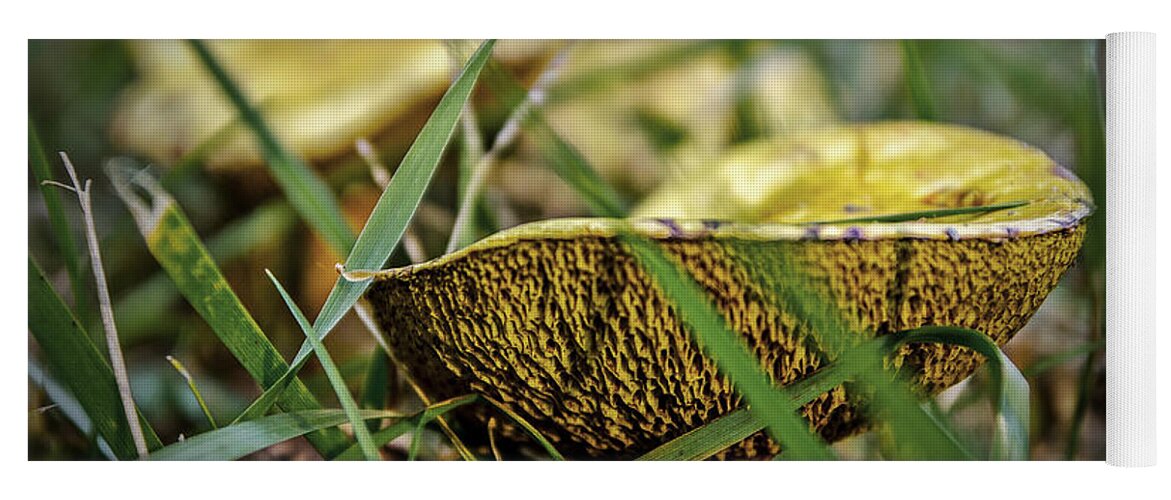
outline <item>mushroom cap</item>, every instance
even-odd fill
[[[272,130],[286,147],[310,161],[328,160],[346,154],[358,138],[373,138],[409,115],[422,113],[448,86],[455,70],[451,51],[442,40],[212,40],[207,44],[253,104],[260,108]],[[131,47],[140,77],[122,94],[112,124],[112,137],[122,146],[169,165],[229,127],[239,114],[187,44],[178,40],[132,41]],[[247,127],[237,127],[207,156],[207,165],[214,169],[257,167],[264,159]],[[503,44],[497,55],[506,62],[534,57],[545,49],[543,41],[522,41]]]
[[[854,332],[871,337],[928,325],[958,326],[983,331],[1002,346],[1026,323],[1077,256],[1092,207],[1087,187],[1041,152],[1011,139],[961,127],[913,122],[838,127],[735,151],[705,175],[654,192],[631,220],[567,219],[533,223],[498,233],[458,252],[422,264],[380,272],[367,295],[393,349],[419,382],[437,398],[477,391],[501,402],[534,424],[566,455],[615,458],[635,457],[733,410],[741,403],[730,384],[690,338],[675,311],[653,281],[616,238],[621,226],[655,239],[704,287],[733,330],[740,332],[777,384],[802,380],[828,363],[816,347],[817,333],[775,296],[782,266],[797,263],[809,280],[800,289],[833,301]],[[984,359],[966,348],[931,344],[907,346],[892,361],[911,370],[921,391],[936,392],[971,375]],[[846,389],[840,386],[802,407],[802,412],[826,439],[835,440],[865,428],[865,418]],[[807,223],[858,214],[848,204],[870,207],[874,214],[1019,201],[1029,202],[1017,208],[924,221],[811,225]],[[777,445],[760,433],[725,452],[734,458],[777,454]]]

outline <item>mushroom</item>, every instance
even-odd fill
[[[501,403],[533,424],[568,456],[616,458],[635,457],[737,408],[741,399],[685,330],[674,309],[616,236],[623,226],[657,241],[699,281],[734,330],[740,333],[778,385],[799,381],[829,363],[808,341],[819,334],[774,296],[766,282],[777,279],[779,266],[795,261],[810,278],[810,292],[824,295],[864,336],[881,335],[928,325],[959,326],[984,332],[1002,346],[1026,323],[1077,256],[1092,206],[1088,187],[1040,151],[1012,139],[958,126],[903,122],[834,127],[734,149],[725,158],[650,193],[628,221],[591,218],[544,220],[500,232],[457,252],[421,264],[380,272],[367,295],[391,346],[419,382],[437,399],[475,391]],[[931,344],[905,347],[892,362],[913,371],[919,389],[933,394],[970,376],[983,360],[967,348]],[[862,430],[868,424],[850,392],[839,386],[804,406],[801,413],[831,442]],[[952,207],[1004,205],[1010,208],[904,222],[848,222],[862,213],[877,216]],[[726,458],[776,455],[778,446],[762,433],[726,450]]]

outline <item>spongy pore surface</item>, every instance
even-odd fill
[[[618,221],[583,219],[539,223],[499,233],[457,253],[424,264],[380,273],[368,294],[392,349],[434,398],[477,392],[502,403],[538,427],[566,456],[632,458],[737,408],[741,400],[686,332],[672,305],[615,236]],[[786,385],[809,376],[827,363],[809,326],[775,296],[785,266],[796,264],[809,279],[801,290],[830,300],[859,335],[880,335],[926,325],[954,325],[982,331],[1002,345],[1028,320],[1075,259],[1086,231],[1081,221],[1090,208],[1084,185],[1038,152],[1007,139],[956,127],[898,124],[836,129],[794,140],[781,148],[808,147],[817,156],[818,141],[899,127],[912,136],[921,128],[930,133],[958,134],[965,148],[997,148],[1005,164],[1026,170],[1021,178],[1037,188],[1009,193],[1030,203],[1011,215],[1009,210],[926,222],[866,224],[844,228],[745,222],[642,220],[633,229],[654,238],[703,286],[733,329],[741,334],[777,383]],[[952,385],[973,373],[983,359],[962,347],[915,345],[904,348],[893,362],[911,369],[922,389],[933,392]],[[837,387],[801,408],[804,415],[826,439],[835,440],[862,429],[866,421],[845,388]],[[761,433],[726,451],[724,457],[772,456],[779,448]],[[963,190],[971,179],[958,161],[941,161],[937,169],[956,169],[954,189]],[[910,198],[901,204],[886,201],[884,207],[918,206],[922,191],[900,188]],[[954,205],[1012,202],[997,194],[975,201],[953,198]],[[824,206],[849,204],[853,198],[835,185],[828,188],[845,194]],[[949,173],[934,171],[932,194]],[[797,190],[819,201],[823,191]],[[1036,214],[1033,202],[1047,204],[1051,209]],[[689,213],[690,220],[709,216]],[[727,189],[712,181],[710,189]],[[657,215],[643,206],[643,215]]]

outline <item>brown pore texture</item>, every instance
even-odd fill
[[[438,265],[397,270],[378,277],[368,293],[391,347],[432,397],[443,398],[473,392],[498,400],[532,423],[569,458],[633,458],[737,408],[741,401],[691,338],[657,286],[615,237],[585,236],[577,238],[522,239],[507,245],[480,249]],[[1003,345],[1032,315],[1076,257],[1086,229],[1078,228],[1006,240],[952,240],[899,239],[839,241],[762,241],[721,238],[664,240],[660,243],[705,288],[732,328],[739,332],[777,384],[789,384],[813,374],[828,361],[818,347],[818,334],[775,294],[787,284],[769,282],[785,275],[780,266],[796,263],[810,279],[803,292],[831,298],[854,332],[870,337],[927,325],[959,326],[979,330]],[[964,347],[909,344],[891,361],[912,372],[921,390],[935,393],[971,375],[984,359]],[[819,433],[831,442],[866,428],[863,413],[840,386],[802,407],[802,413]],[[722,458],[768,457],[780,451],[776,444],[761,433],[720,454]]]

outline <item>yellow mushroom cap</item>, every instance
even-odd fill
[[[632,216],[688,220],[714,220],[755,224],[761,230],[771,229],[800,237],[805,230],[794,226],[816,222],[1019,202],[1022,206],[970,216],[957,216],[913,223],[868,225],[861,229],[866,238],[913,236],[943,238],[947,229],[961,236],[996,239],[1069,227],[1090,214],[1094,207],[1087,186],[1043,152],[1019,141],[966,127],[934,123],[894,122],[829,128],[742,147],[729,152],[722,160],[656,190],[635,209]],[[844,232],[841,228],[826,228],[825,238]]]

